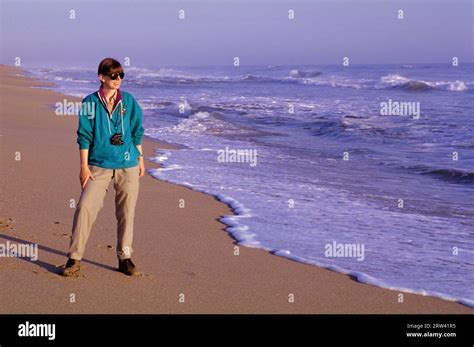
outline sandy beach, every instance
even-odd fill
[[[40,88],[46,83],[23,76],[21,68],[0,66],[1,124],[0,128],[1,156],[0,243],[38,243],[39,255],[37,262],[22,258],[0,258],[0,313],[459,313],[472,314],[474,310],[458,303],[420,295],[403,293],[403,302],[399,302],[399,292],[358,283],[346,275],[289,260],[258,249],[239,247],[239,254],[235,255],[236,244],[218,218],[232,213],[229,207],[211,196],[157,180],[147,174],[140,179],[140,193],[135,220],[134,260],[144,276],[129,278],[116,271],[114,191],[111,187],[93,230],[85,254],[83,276],[79,278],[62,278],[59,267],[65,263],[74,211],[71,201],[77,202],[80,196],[79,173],[79,153],[76,141],[77,116],[55,115],[54,103],[81,100]],[[173,149],[172,145],[145,139],[143,143],[146,158],[151,158],[158,147]],[[158,165],[146,160],[147,170]],[[179,206],[179,199],[185,199],[185,209]]]

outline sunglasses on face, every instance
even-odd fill
[[[122,72],[120,73],[115,73],[109,74],[106,76],[110,77],[111,80],[116,80],[120,75],[120,79],[123,79],[124,77],[124,73]]]

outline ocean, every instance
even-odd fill
[[[300,65],[181,67],[126,67],[122,89],[132,93],[142,106],[146,136],[181,145],[179,150],[158,150],[153,160],[162,164],[163,168],[149,170],[154,177],[208,193],[231,205],[236,215],[222,217],[227,229],[241,245],[266,249],[277,255],[352,275],[362,282],[382,287],[436,296],[474,306],[474,64],[461,64],[455,67],[448,64],[356,65],[347,67],[332,65]],[[57,84],[52,89],[70,95],[82,97],[99,89],[95,68],[71,67],[26,68],[29,74]]]

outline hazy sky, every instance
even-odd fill
[[[267,64],[340,64],[343,56],[348,56],[352,63],[413,63],[450,62],[453,56],[459,57],[460,62],[473,62],[473,0],[390,0],[354,1],[332,0],[328,1],[308,0],[242,0],[144,1],[121,0],[105,1],[1,0],[1,63],[12,65],[15,57],[21,57],[23,67],[48,65],[71,66],[94,66],[104,57],[111,56],[123,61],[123,57],[130,57],[133,66],[194,65],[232,65],[234,56],[238,56],[242,65]],[[180,20],[177,14],[180,9],[185,10],[186,19]],[[396,14],[399,9],[404,9],[404,20],[399,20]],[[289,9],[295,10],[295,19],[288,20]],[[76,19],[69,19],[70,9],[75,10]]]

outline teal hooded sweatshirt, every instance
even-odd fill
[[[77,139],[80,149],[88,149],[88,164],[104,168],[113,169],[126,168],[133,167],[138,165],[138,158],[140,154],[136,146],[141,144],[142,137],[144,132],[142,125],[142,110],[131,94],[118,90],[117,102],[109,119],[109,113],[98,91],[85,97],[82,101],[79,117],[79,124],[77,132]],[[121,145],[112,145],[110,140],[113,135],[118,133],[122,135],[122,139],[124,143]]]

